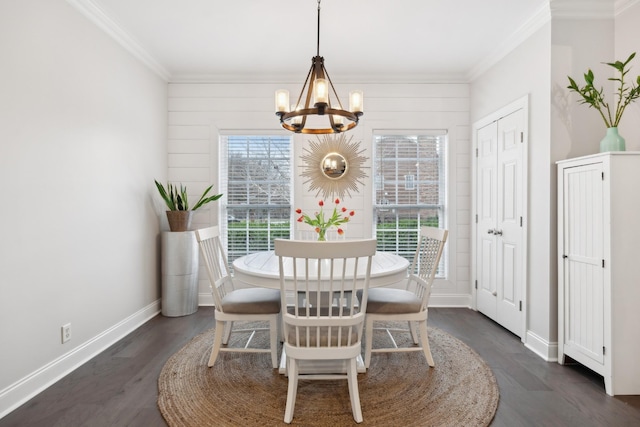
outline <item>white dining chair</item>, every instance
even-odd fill
[[[347,380],[353,417],[358,424],[363,421],[357,381],[357,367],[356,360],[361,353],[361,347],[371,268],[371,260],[376,251],[376,239],[327,242],[275,240],[275,252],[279,259],[280,280],[282,304],[283,333],[288,379],[288,391],[284,419],[287,424],[292,422],[299,380]],[[343,361],[345,373],[318,373],[301,365],[314,361]],[[285,280],[286,262],[293,267],[293,278]],[[363,298],[350,298],[359,287]],[[304,305],[297,304],[302,293]]]
[[[448,234],[448,230],[423,226],[420,230],[416,249],[413,261],[410,267],[404,289],[390,288],[372,288],[369,292],[366,314],[365,345],[365,367],[369,369],[372,353],[412,351],[422,351],[430,367],[435,366],[430,349],[427,330],[428,307],[432,284],[435,277]],[[391,343],[391,347],[381,347],[373,348],[372,344],[374,331],[384,330]],[[398,346],[391,332],[406,332],[411,334],[414,346],[409,347]],[[384,321],[407,321],[407,328],[374,328],[374,323]]]
[[[273,368],[278,368],[278,359],[277,355],[279,319],[281,303],[280,291],[276,289],[256,288],[236,288],[229,267],[225,251],[221,243],[218,225],[195,231],[208,276],[215,307],[214,315],[216,324],[214,336],[214,342],[208,364],[209,368],[214,365],[219,352],[251,352],[270,353]],[[256,331],[269,331],[270,337],[270,347],[266,349],[248,347]],[[270,324],[268,328],[234,329],[234,321],[266,321]],[[246,333],[250,335],[244,347],[222,347],[227,345],[232,333]]]

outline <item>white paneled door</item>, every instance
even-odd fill
[[[526,183],[523,176],[524,127],[525,113],[523,109],[519,109],[477,130],[476,189],[476,305],[477,309],[515,334],[522,337],[523,331],[524,260],[523,254],[525,241],[523,223],[523,203],[526,192]]]

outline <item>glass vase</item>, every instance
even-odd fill
[[[317,229],[318,235],[318,241],[326,241],[326,233],[327,229],[325,228],[319,228]]]
[[[601,140],[600,145],[600,152],[619,151],[625,151],[625,139],[619,135],[617,127],[611,127],[607,129],[605,137]]]

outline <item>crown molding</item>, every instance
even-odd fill
[[[96,25],[155,73],[165,81],[169,81],[171,77],[170,73],[132,37],[119,25],[115,21],[105,14],[105,12],[91,0],[65,0]]]
[[[613,0],[549,0],[549,5],[551,12],[553,18],[588,19],[610,19],[614,18],[615,12],[615,5]]]
[[[505,38],[505,42],[502,44],[482,61],[471,69],[467,76],[467,81],[471,82],[477,78],[497,63],[511,52],[518,46],[551,20],[551,15],[549,5],[545,3],[543,6],[538,9],[536,13],[512,34]]]
[[[435,75],[427,76],[423,75],[407,76],[360,76],[357,80],[363,83],[379,83],[392,81],[396,82],[413,83],[436,82],[467,83],[473,81],[506,56],[518,46],[553,18],[568,19],[612,19],[640,3],[640,0],[548,0],[533,16],[512,34],[488,56],[474,67],[465,75],[449,75],[445,76]],[[118,24],[112,19],[92,0],[65,0],[101,29],[165,81],[174,83],[191,82],[209,82],[213,81],[230,83],[239,82],[251,83],[257,81],[256,77],[244,76],[199,75],[178,75],[172,76],[161,64]],[[282,81],[283,76],[274,76],[267,81]]]
[[[640,3],[640,0],[617,0],[615,3],[615,16],[617,16],[621,14],[628,9]]]
[[[334,79],[334,83],[339,85],[344,84],[412,84],[447,83],[454,84],[467,83],[467,77],[462,73],[449,73],[445,74],[399,74],[344,76]],[[300,75],[250,75],[204,74],[176,74],[171,76],[169,83],[179,84],[184,83],[247,84],[283,84],[302,85],[302,81]]]
[[[545,24],[553,18],[570,19],[613,19],[632,7],[640,4],[640,0],[549,0],[524,24],[510,36],[505,39],[509,41],[500,46],[490,55],[472,69],[467,76],[467,81],[471,82],[477,78],[493,66]]]

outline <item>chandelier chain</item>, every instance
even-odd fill
[[[317,17],[317,55],[315,56],[321,56],[319,55],[320,37],[320,6],[321,0],[318,0]]]

